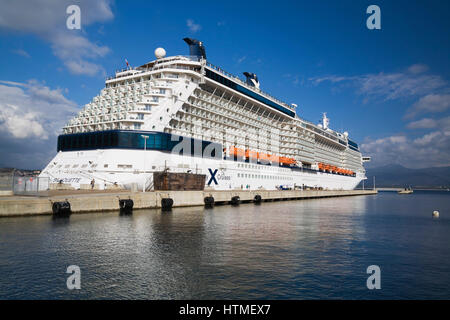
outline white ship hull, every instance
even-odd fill
[[[41,177],[48,177],[51,183],[60,183],[69,184],[75,188],[89,187],[93,178],[97,187],[101,189],[110,187],[115,184],[129,189],[136,188],[141,191],[145,183],[147,191],[153,188],[153,172],[167,169],[171,172],[190,172],[206,175],[205,187],[220,190],[242,189],[255,190],[259,189],[272,190],[279,188],[321,188],[331,190],[350,190],[355,188],[364,177],[363,175],[347,176],[315,171],[303,171],[299,169],[294,170],[290,168],[237,161],[209,159],[198,157],[189,157],[158,151],[148,150],[105,149],[101,150],[59,152],[46,168],[42,171]],[[52,163],[60,163],[61,167],[52,167]],[[89,166],[93,163],[97,164],[95,170]]]

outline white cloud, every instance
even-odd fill
[[[427,118],[423,118],[423,119],[409,123],[407,126],[410,129],[426,129],[435,128],[437,125],[437,121],[433,119]]]
[[[363,101],[376,100],[389,101],[402,99],[409,100],[414,99],[418,100],[406,112],[404,119],[410,119],[420,114],[444,112],[450,108],[450,87],[447,81],[439,76],[428,73],[428,66],[421,64],[415,64],[401,72],[370,74],[351,76],[344,76],[334,75],[323,77],[310,78],[309,81],[316,85],[326,82],[336,85],[332,90],[344,86],[350,86],[356,88],[356,93],[364,97]],[[430,129],[434,130],[413,139],[412,135],[397,134],[383,138],[367,139],[361,146],[361,150],[366,154],[372,156],[371,166],[378,166],[396,163],[406,167],[415,168],[450,165],[450,117],[435,119],[428,117],[406,124],[407,129]]]
[[[47,133],[39,122],[39,114],[32,112],[23,113],[17,105],[2,104],[2,109],[0,112],[0,129],[10,133],[14,138],[18,138],[37,137],[44,139],[48,139],[48,135]]]
[[[316,77],[308,79],[314,84],[318,85],[325,82],[344,84],[348,84],[357,88],[357,93],[363,95],[368,99],[372,99],[393,100],[401,98],[418,96],[431,93],[448,85],[446,81],[437,75],[423,74],[427,67],[423,65],[413,65],[404,72],[370,74],[354,76],[338,76],[334,75],[322,77]]]
[[[94,60],[105,56],[110,51],[108,47],[99,45],[92,42],[86,37],[85,27],[94,23],[105,22],[113,18],[113,14],[111,8],[111,1],[107,0],[100,0],[96,1],[80,0],[75,3],[80,6],[81,14],[81,30],[68,30],[66,26],[66,20],[69,15],[66,12],[66,8],[75,2],[68,0],[36,0],[32,2],[25,0],[16,0],[3,2],[0,12],[0,30],[15,31],[35,34],[51,44],[54,54],[63,61],[64,65],[74,74],[83,74],[90,75],[99,74],[104,74],[103,68],[99,65],[90,60]]]
[[[242,63],[246,58],[246,56],[241,56],[243,57],[238,58],[237,62],[240,63]]]
[[[194,33],[198,32],[202,28],[200,24],[196,24],[192,19],[188,19],[186,22],[187,25],[189,29],[192,33]]]
[[[369,139],[361,145],[361,149],[364,155],[368,155],[372,156],[371,166],[374,167],[390,164],[400,164],[406,167],[413,168],[419,168],[437,166],[446,166],[450,165],[450,127],[446,126],[417,138],[411,138],[405,135],[398,135],[372,140]]]
[[[423,129],[444,128],[450,128],[450,116],[446,116],[448,117],[438,119],[424,118],[420,120],[411,122],[407,125],[407,128],[412,129]]]
[[[61,89],[52,89],[34,80],[31,80],[26,83],[17,83],[5,81],[0,81],[0,131],[12,138],[21,139],[27,138],[47,140],[50,135],[56,135],[67,119],[77,111],[75,103],[64,97]]]
[[[424,146],[428,145],[433,142],[434,139],[443,135],[443,133],[439,131],[433,131],[435,132],[428,133],[421,137],[417,138],[413,140],[413,144],[417,145],[418,146]]]
[[[14,49],[16,50],[12,50],[12,52],[23,57],[29,58],[31,57],[29,53],[22,49]]]
[[[415,74],[423,73],[429,70],[428,66],[423,64],[415,64],[411,66],[408,69],[409,72]]]
[[[305,81],[303,77],[300,80],[300,76],[297,74],[285,74],[282,76],[292,83],[293,86],[298,86],[299,84],[303,85]]]
[[[410,107],[407,111],[405,118],[411,118],[419,114],[424,113],[434,113],[443,112],[450,109],[450,94],[429,94],[419,99],[411,108]]]

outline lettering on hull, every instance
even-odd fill
[[[210,175],[207,185],[210,186],[213,182],[215,185],[219,185],[219,180],[222,181],[231,181],[231,176],[225,174],[224,170],[214,169],[208,168],[209,173]]]

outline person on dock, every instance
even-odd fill
[[[95,179],[92,179],[91,182],[91,188],[93,191],[95,184]]]

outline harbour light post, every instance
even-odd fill
[[[145,192],[146,182],[145,174],[146,168],[146,145],[147,139],[150,137],[147,135],[141,135],[141,136],[144,140],[144,158],[143,173],[144,173],[143,192]]]

